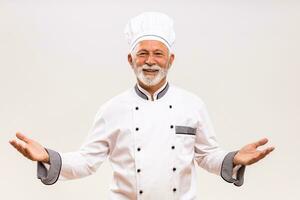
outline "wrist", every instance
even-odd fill
[[[237,157],[239,153],[240,152],[237,152],[234,157],[233,160],[233,167],[234,167],[240,164],[238,161]]]
[[[50,160],[48,155],[42,162],[49,164],[50,164]]]
[[[41,161],[44,163],[50,164],[50,159],[49,154],[46,148],[44,148],[45,152],[45,155],[43,160]]]

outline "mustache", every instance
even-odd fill
[[[150,66],[146,64],[142,66],[142,70],[145,69],[145,70],[149,69],[154,70],[160,70],[163,68],[159,67],[161,66],[155,65]]]

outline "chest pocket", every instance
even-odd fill
[[[175,126],[175,135],[177,143],[178,149],[178,156],[182,158],[181,159],[185,160],[187,159],[189,160],[193,158],[194,156],[194,149],[196,134],[196,128],[195,128],[188,126]]]
[[[196,135],[196,128],[191,127],[187,126],[176,126],[175,128],[175,132],[176,134],[191,135]]]

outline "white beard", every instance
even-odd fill
[[[160,66],[156,65],[154,65],[150,66],[145,64],[144,66],[138,67],[134,66],[134,71],[136,75],[136,76],[141,82],[147,86],[152,86],[156,85],[164,78],[165,78],[168,72],[168,69],[161,68]],[[158,70],[157,75],[153,76],[155,77],[145,75],[143,71],[143,69],[147,69]]]

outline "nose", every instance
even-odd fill
[[[155,60],[152,54],[150,54],[147,58],[145,62],[148,66],[151,66],[156,64]]]

